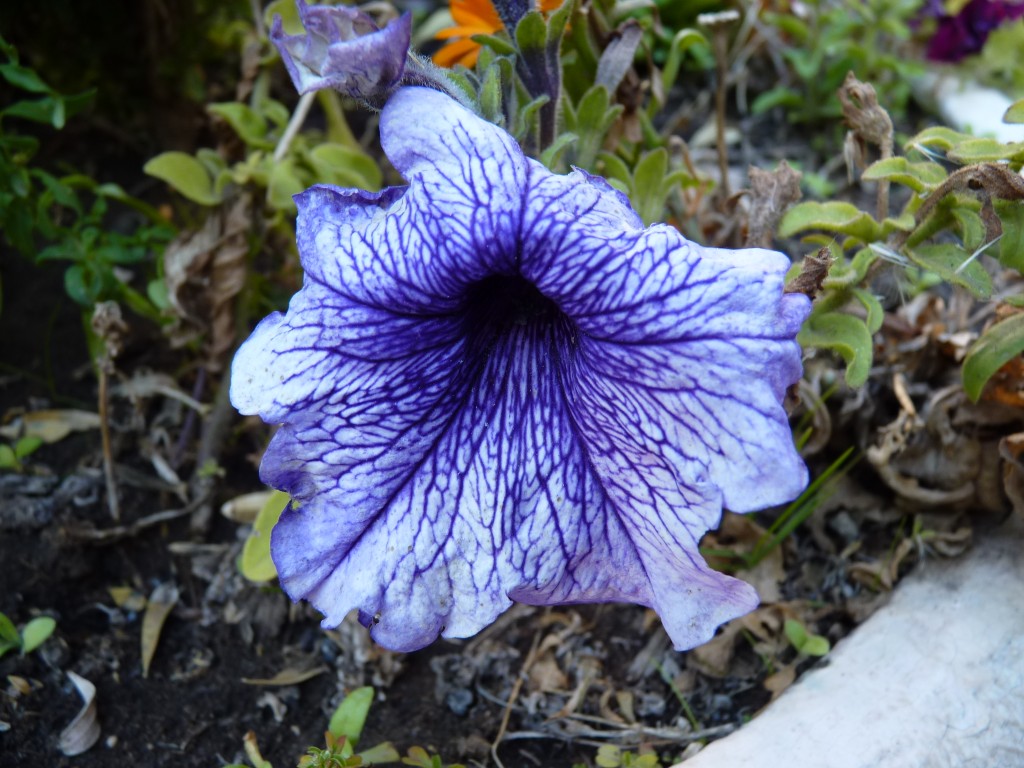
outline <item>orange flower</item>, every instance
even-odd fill
[[[472,35],[483,34],[494,35],[504,28],[500,18],[489,0],[450,0],[450,12],[457,25],[441,31],[436,35],[437,39],[450,41],[433,55],[434,62],[441,66],[450,67],[457,63],[472,68],[475,64],[479,55],[480,45],[471,39]],[[534,0],[542,11],[549,12],[559,7],[563,0]]]

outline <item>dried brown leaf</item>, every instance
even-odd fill
[[[802,174],[790,166],[786,161],[782,161],[774,171],[766,171],[752,166],[747,170],[750,185],[749,196],[750,204],[745,247],[770,247],[779,221],[789,207],[800,200],[802,196],[800,185]]]
[[[1018,432],[1002,439],[999,443],[999,454],[1002,459],[1003,485],[1005,492],[1015,512],[1019,515],[1024,516],[1024,432]]]
[[[286,668],[270,678],[242,678],[242,682],[249,685],[262,686],[281,686],[296,685],[330,671],[327,666],[322,665],[310,669]]]
[[[208,367],[215,371],[222,369],[225,356],[234,345],[235,337],[233,306],[235,298],[244,285],[248,250],[247,235],[250,227],[251,199],[242,195],[227,211],[213,212],[199,231],[179,237],[166,248],[164,258],[164,270],[170,303],[177,321],[170,332],[172,344],[182,346],[203,333],[207,338]]]
[[[67,410],[43,410],[26,413],[0,428],[0,436],[10,440],[15,440],[24,437],[36,437],[48,444],[60,441],[73,432],[100,428],[100,419],[98,414],[87,411],[69,409]]]
[[[796,667],[794,663],[783,667],[767,677],[763,682],[764,688],[770,692],[773,701],[796,680]]]
[[[67,674],[83,699],[83,706],[75,717],[61,732],[58,744],[62,753],[67,756],[75,756],[83,753],[92,747],[100,737],[100,727],[97,719],[96,688],[90,681],[69,670]]]
[[[143,673],[143,678],[148,677],[148,672],[166,619],[177,602],[179,595],[177,587],[172,582],[164,582],[157,586],[150,595],[142,621],[141,638],[141,654]]]

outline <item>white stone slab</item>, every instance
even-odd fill
[[[810,671],[753,721],[679,765],[683,768],[1018,768],[1024,766],[1024,527],[1017,519],[981,539],[962,559],[927,563],[897,586],[892,601],[840,643],[827,658],[827,665]]]

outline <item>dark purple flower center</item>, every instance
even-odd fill
[[[553,300],[547,297],[531,282],[520,275],[491,275],[471,285],[467,291],[462,311],[465,322],[466,334],[478,349],[487,352],[503,338],[525,328],[533,330],[543,328],[552,330],[561,329],[570,330],[573,324]]]

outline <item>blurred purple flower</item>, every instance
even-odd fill
[[[628,600],[655,608],[678,649],[708,641],[719,624],[753,609],[758,599],[751,586],[711,569],[697,551],[702,534],[719,523],[723,504],[742,513],[792,500],[806,485],[807,471],[796,451],[781,400],[802,371],[796,334],[810,307],[806,296],[782,294],[789,259],[775,251],[703,249],[664,224],[645,228],[623,194],[583,171],[557,176],[524,155],[513,138],[435,90],[404,86],[393,95],[381,114],[381,145],[410,185],[375,193],[318,185],[298,196],[298,244],[306,280],[287,310],[264,319],[234,359],[230,397],[240,411],[280,425],[262,461],[261,478],[294,498],[272,534],[272,551],[283,587],[294,599],[307,598],[325,614],[324,626],[336,626],[353,608],[380,644],[400,651],[423,647],[438,637],[470,637],[516,601],[533,605]]]
[[[939,19],[936,31],[928,44],[927,57],[933,61],[955,62],[980,51],[991,32],[1003,23],[1024,17],[1024,3],[1004,0],[972,0],[956,15],[947,15],[942,0],[929,0],[924,9],[925,14]]]
[[[344,6],[308,6],[304,0],[297,0],[298,12],[307,33],[293,36],[285,34],[280,17],[274,19],[270,39],[277,47],[296,88],[301,93],[332,87],[345,95],[360,99],[381,102],[402,77],[411,39],[411,16],[407,13],[379,29],[371,17],[357,9]]]

